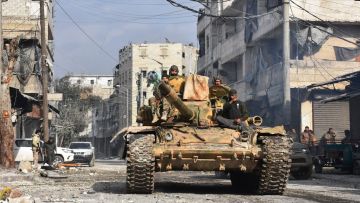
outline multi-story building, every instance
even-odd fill
[[[67,76],[70,84],[73,85],[77,85],[84,88],[88,88],[91,89],[91,95],[101,97],[102,99],[106,99],[110,97],[113,93],[114,89],[113,84],[114,76],[110,75],[70,75],[72,76]]]
[[[31,96],[35,99],[41,99],[42,91],[40,57],[41,59],[41,54],[40,17],[40,1],[30,0],[10,0],[2,3],[2,22],[4,43],[7,44],[12,39],[19,37],[19,55],[13,71],[13,76],[11,80],[10,86],[20,92]],[[39,128],[41,121],[40,107],[38,101],[31,100],[27,103],[33,103],[29,108],[23,108],[19,110],[15,110],[17,113],[17,118],[16,133],[18,137],[29,137],[35,128]],[[49,84],[51,84],[53,63],[54,59],[53,55],[54,53],[53,45],[54,37],[53,33],[54,29],[53,20],[53,0],[45,0],[45,33],[46,45],[47,57],[46,61],[49,68]],[[3,57],[5,65],[7,64],[7,57]],[[27,109],[26,113],[22,110]]]
[[[176,65],[179,69],[179,74],[184,74],[195,73],[197,70],[197,49],[191,45],[185,45],[178,43],[162,43],[144,44],[131,44],[123,48],[119,52],[119,63],[115,69],[114,87],[117,87],[117,91],[119,95],[121,108],[120,109],[120,113],[125,119],[120,119],[120,128],[129,125],[136,125],[136,116],[138,108],[144,104],[147,104],[148,99],[153,96],[153,87],[148,87],[146,80],[147,74],[151,71],[155,71],[161,75],[163,71],[168,71],[171,65]]]
[[[341,134],[348,126],[348,120],[339,119],[339,115],[348,114],[346,103],[338,103],[324,104],[319,101],[326,94],[338,94],[337,92],[324,90],[315,90],[310,93],[306,92],[306,86],[311,84],[329,80],[334,77],[359,70],[360,66],[359,48],[356,44],[360,38],[360,15],[360,2],[351,0],[338,1],[318,0],[296,0],[290,1],[290,60],[289,69],[284,69],[283,62],[283,10],[282,1],[274,0],[231,0],[229,1],[207,1],[207,8],[204,8],[205,15],[200,15],[198,19],[197,33],[200,47],[199,48],[198,73],[210,76],[221,76],[225,82],[238,90],[241,100],[246,101],[251,113],[263,116],[266,123],[272,125],[285,123],[298,130],[302,129],[307,125],[314,129],[316,134],[320,135],[330,127],[334,127]],[[286,92],[291,95],[286,102]],[[222,17],[210,17],[205,14],[209,14]],[[288,114],[291,119],[284,119]]]

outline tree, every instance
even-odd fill
[[[7,65],[4,70],[6,70],[1,78],[0,85],[0,95],[1,99],[0,108],[1,115],[0,120],[0,161],[1,165],[7,168],[15,168],[15,163],[13,151],[14,137],[14,132],[12,123],[11,118],[11,101],[9,85],[13,74],[12,70],[13,70],[18,56],[17,51],[19,39],[18,38],[11,40],[10,44],[6,44],[6,53],[8,57]]]
[[[97,96],[93,96],[90,88],[83,88],[78,85],[71,85],[69,79],[69,75],[64,77],[56,80],[55,88],[56,92],[63,93],[63,101],[59,102],[60,116],[57,120],[56,118],[55,128],[59,138],[61,146],[65,146],[71,142],[74,138],[78,137],[81,132],[85,129],[88,124],[85,119],[87,112],[97,105],[101,102],[101,98]]]

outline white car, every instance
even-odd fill
[[[79,163],[85,163],[89,165],[90,167],[94,166],[95,162],[95,157],[94,148],[91,143],[92,142],[71,142],[69,146],[69,149],[71,149],[75,155],[74,156],[74,162]]]
[[[16,139],[13,151],[14,151],[15,160],[16,162],[25,161],[33,161],[32,143],[32,139],[30,138],[26,138],[24,139]],[[67,162],[72,162],[74,159],[74,154],[71,150],[67,148],[57,147],[56,149],[55,158],[54,162],[58,163]],[[42,162],[42,157],[43,156],[39,155],[39,161]]]

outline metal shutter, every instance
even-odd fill
[[[349,102],[332,102],[324,104],[314,100],[313,105],[313,121],[314,131],[318,138],[320,139],[325,132],[331,127],[336,131],[337,135],[336,140],[340,140],[344,138],[344,130],[350,130],[350,123],[349,106]]]

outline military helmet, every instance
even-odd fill
[[[176,65],[172,65],[169,70],[170,72],[176,70],[178,73],[179,71],[179,70],[177,66]]]

